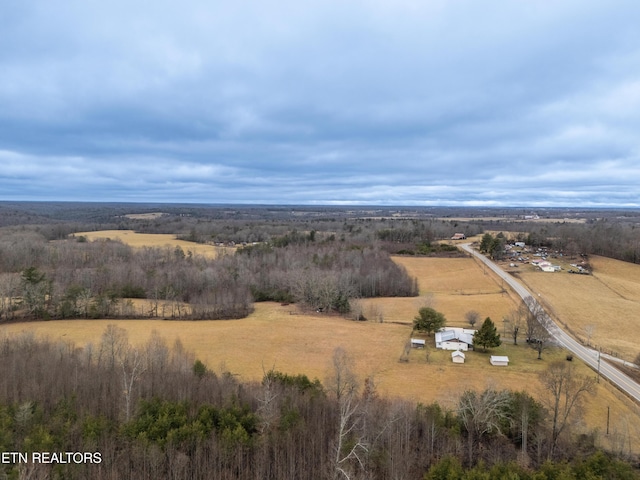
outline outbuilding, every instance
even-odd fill
[[[490,359],[490,363],[494,366],[508,366],[509,362],[509,360],[508,356],[491,356]]]
[[[411,347],[414,348],[424,349],[425,347],[426,341],[423,339],[411,338]]]
[[[460,350],[456,350],[451,353],[453,363],[461,363],[459,364],[465,363],[465,354],[461,351]]]

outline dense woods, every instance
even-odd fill
[[[570,421],[559,424],[549,387],[548,402],[535,400],[526,393],[504,391],[464,392],[455,409],[447,410],[437,404],[423,405],[379,397],[374,378],[356,378],[348,352],[338,349],[327,363],[327,376],[322,382],[308,379],[305,375],[268,371],[261,383],[240,383],[231,372],[211,372],[176,341],[173,346],[153,331],[145,345],[135,348],[129,344],[126,331],[112,325],[104,330],[100,343],[79,348],[71,344],[43,341],[28,334],[0,338],[0,452],[99,452],[101,463],[0,464],[0,478],[74,478],[307,479],[394,479],[398,478],[457,479],[581,479],[585,478],[634,479],[639,477],[629,464],[594,447],[594,436],[584,435],[576,443]],[[569,372],[560,364],[561,373],[550,371],[549,378],[562,379]]]
[[[4,230],[0,240],[0,319],[31,318],[69,318],[152,317],[206,319],[241,318],[252,312],[252,302],[270,300],[299,303],[307,308],[345,313],[350,310],[350,299],[381,296],[417,296],[417,283],[382,250],[376,247],[343,242],[283,242],[279,245],[259,244],[213,260],[187,254],[180,248],[154,248],[134,249],[117,241],[88,242],[73,238],[49,241],[33,229]],[[135,308],[131,298],[142,298],[150,300],[145,309]]]

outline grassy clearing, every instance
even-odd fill
[[[86,237],[88,241],[94,241],[100,239],[111,239],[118,240],[134,248],[151,247],[155,247],[162,248],[167,247],[172,248],[181,247],[186,255],[190,252],[194,255],[199,255],[211,258],[215,258],[223,254],[236,252],[234,247],[221,247],[210,245],[199,244],[177,239],[175,235],[171,234],[153,234],[137,233],[131,230],[102,230],[104,231],[81,232],[74,233],[76,237],[82,236]]]
[[[153,213],[149,213],[127,214],[123,216],[130,219],[139,220],[153,220],[159,218],[163,217],[162,216],[166,215],[166,213],[160,212],[151,212]]]
[[[420,293],[419,299],[413,302],[419,306],[428,305],[444,313],[450,326],[468,326],[464,317],[465,313],[470,310],[477,310],[482,318],[491,317],[499,328],[502,326],[502,318],[511,310],[517,307],[517,303],[508,291],[503,290],[502,282],[491,270],[482,268],[473,258],[432,258],[394,257],[394,261],[404,266],[410,275],[418,278]],[[417,308],[408,316],[411,320],[416,314]]]
[[[331,354],[338,345],[353,355],[361,381],[366,376],[374,376],[381,394],[426,403],[435,401],[453,410],[459,396],[466,389],[480,390],[490,387],[498,389],[525,390],[540,398],[542,388],[537,376],[554,360],[564,360],[566,353],[556,348],[545,351],[543,361],[536,360],[537,353],[525,345],[505,345],[487,352],[468,352],[465,365],[452,364],[449,352],[435,350],[433,339],[429,337],[427,350],[412,349],[407,364],[399,361],[404,345],[411,333],[411,326],[392,323],[356,322],[337,317],[290,314],[291,308],[274,303],[260,303],[250,318],[233,321],[199,321],[125,320],[53,321],[6,325],[0,331],[11,334],[29,330],[40,336],[72,342],[80,346],[90,342],[97,344],[106,326],[112,322],[127,330],[131,343],[141,346],[148,340],[151,331],[156,330],[171,344],[177,338],[215,372],[228,371],[247,381],[260,380],[264,371],[273,368],[290,373],[303,373],[324,381],[328,375]],[[595,397],[589,399],[585,409],[585,426],[604,430],[606,426],[606,407],[610,405],[617,433],[625,431],[635,439],[640,439],[640,422],[637,408],[606,383],[602,382]],[[509,355],[511,362],[509,367],[492,367],[489,362],[490,354]],[[592,371],[578,361],[573,361],[581,375],[595,375]]]

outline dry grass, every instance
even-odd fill
[[[127,214],[123,216],[130,219],[141,220],[151,220],[155,219],[160,218],[166,214],[162,212],[155,212],[151,213]]]
[[[1,330],[10,334],[26,330],[51,339],[59,339],[81,345],[91,342],[97,344],[106,326],[113,323],[127,330],[132,344],[142,345],[147,341],[152,330],[158,331],[170,344],[177,338],[200,359],[215,371],[228,371],[247,381],[260,380],[264,371],[272,368],[290,373],[301,373],[324,380],[328,375],[331,355],[336,347],[341,346],[354,357],[360,378],[374,376],[383,395],[428,403],[436,401],[450,409],[454,409],[459,395],[466,389],[484,389],[490,387],[498,389],[526,390],[539,398],[542,391],[538,376],[554,360],[564,360],[565,353],[559,349],[552,349],[544,353],[544,361],[536,360],[537,353],[523,345],[515,346],[506,344],[487,353],[468,351],[466,363],[461,365],[451,363],[450,352],[435,350],[432,338],[428,340],[429,360],[425,350],[412,349],[407,364],[398,361],[411,331],[411,326],[390,323],[356,322],[337,317],[290,314],[291,308],[272,303],[261,303],[256,306],[256,311],[248,319],[229,321],[97,320],[83,321],[54,321],[7,325]],[[598,387],[597,395],[589,399],[586,407],[585,424],[590,428],[604,428],[606,407],[610,405],[618,430],[625,428],[633,432],[640,432],[639,410],[604,381]],[[488,359],[491,354],[508,355],[512,361],[507,368],[491,367]],[[581,375],[594,375],[581,361],[573,361]]]
[[[394,261],[404,266],[410,275],[418,278],[420,293],[419,300],[413,300],[414,305],[422,306],[426,304],[444,313],[450,325],[455,326],[465,326],[466,322],[464,318],[465,313],[470,310],[475,310],[480,313],[481,319],[491,317],[500,328],[502,318],[511,310],[517,307],[517,303],[509,293],[504,291],[502,283],[493,272],[480,266],[473,258],[434,258],[394,257]],[[408,318],[412,319],[416,314],[415,309]],[[401,299],[389,299],[395,302]]]
[[[259,380],[266,369],[272,368],[289,373],[303,373],[324,381],[329,372],[330,358],[335,348],[341,346],[354,357],[359,377],[375,376],[381,394],[426,403],[436,401],[448,408],[454,408],[458,397],[464,390],[488,388],[524,390],[539,398],[544,394],[538,377],[553,360],[565,360],[565,351],[552,349],[544,353],[544,361],[536,360],[537,353],[525,345],[513,346],[508,342],[488,353],[468,352],[465,365],[452,364],[449,352],[435,350],[432,336],[427,342],[429,359],[425,350],[412,350],[406,363],[398,361],[411,334],[411,322],[420,306],[428,304],[443,312],[451,325],[465,326],[464,313],[473,308],[483,316],[491,316],[501,331],[501,317],[517,305],[509,295],[501,293],[501,284],[471,258],[446,259],[395,257],[395,261],[405,266],[410,274],[418,277],[422,296],[415,298],[385,298],[360,300],[364,313],[372,319],[381,314],[385,322],[358,322],[316,314],[300,314],[294,306],[284,306],[274,303],[258,303],[252,315],[243,320],[221,321],[105,320],[36,322],[3,326],[3,331],[12,333],[28,330],[50,338],[68,340],[82,346],[88,342],[98,343],[106,325],[114,323],[127,330],[132,344],[144,344],[152,330],[157,330],[170,344],[177,338],[212,370],[233,372],[243,380]],[[640,446],[640,413],[638,407],[604,381],[598,385],[597,394],[586,402],[584,421],[588,428],[606,429],[606,408],[611,407],[611,436],[602,438],[602,444],[612,448],[619,437]],[[555,304],[557,312],[567,316],[584,302],[603,299],[603,278],[530,272],[525,275],[530,282],[546,285],[542,296]],[[608,288],[604,310],[624,308],[624,300]],[[623,267],[593,262],[603,275],[629,274]],[[489,354],[508,355],[511,360],[509,368],[493,367],[489,364]],[[577,370],[584,375],[595,375],[583,362],[573,360]],[[631,279],[620,284],[634,293]],[[595,333],[604,337],[604,322]]]
[[[523,268],[518,275],[534,294],[562,324],[566,325],[578,338],[586,342],[588,326],[593,324],[594,328],[590,343],[602,347],[604,351],[613,351],[626,360],[633,360],[638,353],[638,341],[640,337],[637,332],[638,320],[640,316],[640,266],[602,257],[593,257],[589,260],[594,268],[593,276],[579,275],[572,275],[565,272],[546,273],[530,268]]]
[[[179,246],[186,253],[190,252],[194,255],[199,255],[211,258],[216,258],[222,254],[235,252],[235,247],[221,247],[196,243],[177,239],[175,235],[171,234],[153,234],[137,233],[131,230],[102,230],[104,231],[81,232],[74,233],[76,237],[82,236],[86,237],[88,241],[94,241],[100,239],[110,239],[119,240],[128,245],[135,248],[150,247],[167,247],[174,248]]]

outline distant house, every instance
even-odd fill
[[[462,240],[466,239],[466,235],[463,233],[455,233],[451,238],[451,240]]]
[[[538,266],[542,271],[547,272],[553,272],[560,271],[561,267],[558,265],[553,265],[549,262],[548,261],[538,262]]]
[[[426,343],[424,339],[421,339],[411,338],[411,347],[413,348],[417,348],[424,349]]]
[[[473,350],[473,335],[477,332],[475,330],[453,327],[446,327],[435,333],[435,338],[436,348],[453,351],[460,350],[464,351]]]
[[[452,355],[452,362],[455,363],[464,363],[465,361],[465,355],[462,351],[458,350],[452,352],[451,357]]]
[[[508,356],[491,356],[490,359],[490,363],[494,366],[508,366],[509,362],[509,360]]]
[[[525,242],[515,242],[515,244],[513,244],[517,247],[524,248],[525,246]]]

